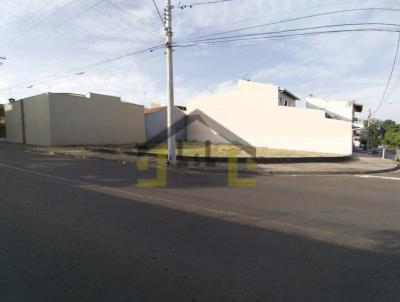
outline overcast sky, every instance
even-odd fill
[[[147,52],[95,67],[81,68],[86,65],[164,43],[164,35],[161,21],[151,0],[3,0],[0,21],[0,57],[7,56],[0,68],[0,102],[5,103],[10,96],[17,99],[48,91],[82,93],[94,92],[120,96],[125,100],[141,104],[165,101],[165,60],[163,50]],[[398,34],[386,32],[353,32],[301,38],[259,41],[255,44],[233,45],[213,47],[205,45],[175,49],[175,67],[176,103],[184,106],[189,98],[232,88],[240,78],[279,85],[288,89],[301,98],[300,106],[304,106],[306,96],[312,94],[317,97],[344,100],[356,100],[365,105],[365,112],[370,106],[374,110],[382,96],[393,63]],[[230,2],[197,6],[183,10],[176,7],[173,11],[175,40],[180,41],[208,34],[318,13],[355,8],[400,8],[400,1],[276,0],[234,0]],[[373,10],[332,15],[260,28],[259,31],[272,31],[303,27],[360,22],[400,23],[400,12]],[[400,121],[400,61],[394,73],[386,102],[376,116],[383,119],[390,118]],[[74,75],[31,85],[33,83],[77,68]],[[198,0],[181,0],[181,5],[206,1]],[[164,0],[155,0],[162,11]]]

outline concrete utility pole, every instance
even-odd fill
[[[175,131],[175,115],[174,94],[173,71],[173,55],[172,38],[173,34],[172,29],[172,14],[171,12],[172,8],[171,4],[171,0],[166,0],[165,17],[166,44],[167,76],[167,100],[168,98],[167,107],[167,120],[168,142],[168,164],[175,164],[176,160]]]

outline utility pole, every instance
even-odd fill
[[[371,124],[371,115],[372,117],[371,111],[371,107],[369,110],[367,129],[367,150],[371,149],[370,148],[371,141],[370,143],[371,138],[370,135],[371,137],[371,132],[370,128]]]
[[[167,122],[168,144],[168,164],[176,164],[175,128],[175,115],[174,94],[173,71],[173,55],[172,38],[173,34],[172,29],[172,9],[171,0],[166,0],[165,15],[166,46],[167,76]]]

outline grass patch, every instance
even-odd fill
[[[279,158],[280,157],[320,157],[335,156],[334,154],[300,151],[265,148],[255,148],[257,157]],[[251,152],[246,151],[246,146],[237,146],[229,144],[210,144],[209,149],[209,156],[214,157],[227,157],[231,156],[240,157],[251,157]],[[144,144],[142,145],[107,145],[106,148],[116,149],[121,152],[126,151],[135,151],[146,152],[165,155],[167,154],[167,144],[154,145],[148,144]],[[207,156],[207,149],[205,143],[197,142],[182,142],[177,144],[177,154],[187,156],[196,156],[203,157]]]

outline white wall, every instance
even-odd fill
[[[322,99],[313,97],[309,97],[305,100],[307,101],[306,106],[310,109],[315,109],[324,110],[328,113],[334,118],[349,121],[353,121],[353,101],[339,101],[326,99]]]
[[[350,122],[326,119],[324,111],[301,108],[279,106],[277,102],[279,92],[278,87],[251,82],[239,81],[238,88],[228,92],[198,98],[188,102],[189,121],[188,132],[188,140],[222,142],[233,141],[258,147],[316,152],[347,155],[352,154],[352,127]],[[199,117],[205,121],[208,127],[204,127],[200,122],[196,121]]]

